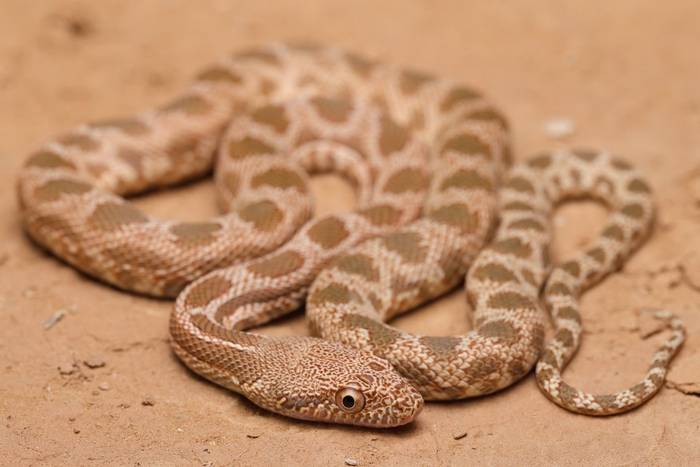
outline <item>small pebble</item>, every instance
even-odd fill
[[[251,439],[256,439],[260,437],[262,435],[258,433],[249,433],[251,434],[246,434],[247,437]]]
[[[83,362],[85,366],[91,369],[94,369],[104,367],[106,364],[105,360],[100,356],[98,355],[92,355],[83,361]]]
[[[573,134],[575,129],[575,125],[570,119],[564,118],[555,118],[547,121],[544,126],[544,130],[547,135],[548,136],[555,139],[560,139],[565,138]]]
[[[350,458],[346,458],[344,462],[345,462],[346,465],[351,466],[355,466],[359,465],[359,462],[357,460]]]
[[[59,309],[52,314],[48,319],[44,321],[43,326],[45,330],[49,330],[60,321],[63,319],[66,314],[66,309]]]
[[[80,430],[76,428],[74,428],[73,431],[74,434],[79,434],[80,432]]]
[[[68,375],[73,374],[76,370],[77,368],[75,364],[72,360],[67,360],[59,364],[58,369],[59,373],[62,375]]]
[[[459,440],[465,438],[468,434],[465,430],[464,432],[460,432],[453,434],[453,439],[455,440]]]
[[[108,391],[110,388],[109,384],[107,382],[103,382],[99,384],[98,387],[101,391]]]
[[[67,419],[71,422],[73,422],[77,419],[74,417],[69,417],[69,419]]]
[[[154,406],[155,404],[155,400],[153,396],[151,395],[147,395],[142,399],[141,404],[144,406]]]
[[[124,409],[130,408],[130,404],[126,403],[121,403],[116,407]]]

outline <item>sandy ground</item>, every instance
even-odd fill
[[[700,32],[700,8],[695,1],[535,2],[390,1],[218,1],[150,0],[52,1],[1,0],[0,11],[0,253],[0,463],[34,465],[255,465],[259,464],[342,465],[350,458],[362,465],[537,464],[697,465],[700,461],[700,155]],[[303,38],[346,47],[479,85],[511,116],[519,158],[562,143],[608,148],[629,158],[646,173],[654,186],[660,213],[655,235],[622,271],[583,297],[586,330],[583,347],[566,375],[571,382],[591,390],[614,390],[634,383],[645,369],[650,353],[663,336],[640,337],[645,328],[634,312],[643,307],[668,307],[686,321],[690,337],[673,366],[666,389],[642,409],[623,416],[595,419],[570,414],[549,403],[539,392],[532,377],[493,396],[454,403],[431,403],[412,426],[391,431],[375,431],[297,422],[266,413],[241,398],[194,376],[171,354],[166,333],[171,303],[131,296],[88,279],[37,249],[22,233],[13,189],[15,174],[29,151],[45,138],[87,120],[126,114],[162,102],[179,91],[197,69],[224,53],[244,46],[289,38]],[[557,215],[556,258],[564,258],[593,238],[604,219],[604,210],[589,202],[563,207]],[[215,212],[211,184],[204,182],[139,201],[150,213],[184,219],[202,219]],[[438,335],[468,330],[463,292],[458,292],[396,322],[403,329]],[[333,177],[314,181],[321,212],[352,206],[352,192]],[[546,121],[563,116],[575,123],[575,133],[564,142],[553,141],[544,130]],[[262,329],[277,334],[307,334],[303,316],[299,314]],[[43,323],[61,309],[66,315],[48,330]]]

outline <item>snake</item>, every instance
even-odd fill
[[[202,377],[240,394],[264,409],[296,419],[384,428],[412,423],[428,400],[450,400],[485,395],[510,386],[535,368],[536,382],[547,398],[568,411],[594,416],[623,413],[645,403],[662,387],[670,362],[686,338],[683,322],[665,309],[654,314],[672,332],[653,356],[649,371],[638,384],[612,394],[591,394],[568,385],[561,375],[582,341],[581,294],[621,266],[652,232],[654,208],[650,186],[631,164],[602,150],[564,149],[545,153],[513,165],[509,124],[504,115],[476,89],[411,68],[397,66],[337,48],[302,43],[269,45],[240,51],[205,68],[177,99],[129,117],[85,123],[48,140],[29,156],[18,177],[18,196],[24,230],[39,245],[82,272],[119,289],[155,297],[176,298],[169,325],[171,348],[184,364]],[[221,215],[199,223],[158,219],[137,208],[127,197],[204,177],[213,171]],[[553,266],[550,259],[551,215],[561,202],[588,197],[606,205],[610,215],[598,238],[575,258]],[[460,336],[411,335],[386,323],[394,317],[448,292],[464,281],[472,311],[472,330]],[[337,172],[354,186],[358,200],[355,210],[313,217],[310,175]],[[304,306],[312,336],[267,336],[249,330]],[[548,315],[555,331],[545,346]]]

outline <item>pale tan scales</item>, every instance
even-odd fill
[[[654,219],[649,187],[629,165],[608,155],[581,151],[540,156],[504,175],[510,162],[506,119],[477,92],[457,84],[329,48],[277,45],[240,53],[204,71],[184,95],[166,106],[127,119],[84,125],[47,143],[30,157],[20,175],[18,188],[25,228],[36,241],[81,270],[123,289],[157,296],[178,297],[170,324],[173,350],[191,369],[273,411],[297,418],[381,427],[407,424],[420,412],[424,399],[455,399],[489,393],[507,386],[527,374],[537,361],[537,382],[548,397],[568,410],[595,415],[623,412],[646,401],[661,387],[668,364],[685,337],[679,320],[663,313],[674,333],[657,355],[645,380],[626,391],[606,396],[590,396],[566,385],[559,375],[579,345],[581,329],[577,295],[620,265],[646,236]],[[556,204],[570,196],[592,196],[610,205],[610,221],[599,240],[580,257],[554,269],[545,286],[544,301],[555,321],[556,335],[543,354],[545,319],[538,295],[549,268],[550,215]],[[221,207],[227,214],[206,222],[184,223],[154,219],[135,208],[121,197],[205,175],[214,166]],[[412,336],[383,322],[455,287],[468,271],[467,292],[474,309],[474,332],[448,337]],[[359,209],[311,220],[308,173],[338,171],[357,186]],[[307,314],[316,337],[271,338],[243,331],[300,307],[307,297]]]

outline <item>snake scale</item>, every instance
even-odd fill
[[[671,336],[654,355],[650,369],[640,383],[612,395],[591,395],[565,384],[560,375],[578,347],[582,331],[578,296],[620,266],[651,230],[653,213],[650,187],[633,167],[607,153],[579,150],[546,153],[511,168],[508,125],[503,115],[476,90],[428,74],[385,64],[341,50],[300,44],[263,47],[238,53],[202,71],[185,93],[169,104],[126,118],[82,125],[51,140],[32,154],[19,174],[18,192],[24,227],[35,241],[78,269],[119,288],[158,297],[178,297],[170,320],[171,348],[194,372],[241,394],[263,408],[294,418],[387,428],[411,422],[422,409],[424,399],[456,399],[487,394],[511,385],[535,367],[537,383],[546,396],[567,410],[590,415],[620,414],[645,402],[661,388],[669,363],[685,338],[682,322],[665,311],[655,314],[671,328]],[[213,169],[223,215],[202,223],[157,220],[131,205],[124,197],[202,177]],[[609,219],[599,238],[577,257],[553,268],[549,265],[550,217],[557,204],[572,197],[592,197],[609,206]],[[386,321],[456,287],[466,277],[467,297],[473,308],[473,330],[462,336],[417,336],[387,326]],[[308,175],[334,171],[348,179],[357,188],[357,210],[313,218]],[[304,306],[314,337],[272,337],[244,331]],[[555,333],[545,348],[545,308],[551,316]]]

